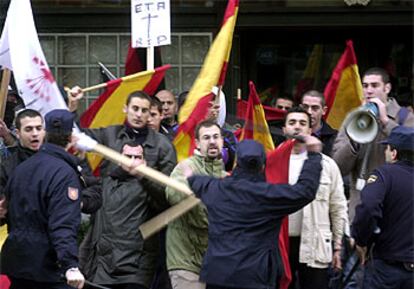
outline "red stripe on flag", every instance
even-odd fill
[[[171,65],[163,65],[165,66],[155,68],[155,71],[151,79],[144,89],[143,89],[147,94],[152,95],[155,93],[158,88],[160,84],[163,80],[167,69],[171,68]]]
[[[188,152],[187,153],[188,157],[192,155],[195,148],[195,143],[194,141],[195,137],[195,133],[194,131],[198,123],[202,122],[206,118],[208,111],[209,103],[215,95],[213,93],[209,93],[209,94],[199,99],[195,108],[191,114],[184,123],[180,124],[176,135],[185,134],[191,136],[191,144]],[[180,148],[178,143],[176,148],[177,152]]]
[[[221,73],[220,71],[220,75],[217,86],[222,86],[224,85],[225,77],[226,79],[226,74],[228,66],[228,62],[224,62],[222,68]]]
[[[273,150],[267,154],[266,165],[265,174],[266,172],[266,180],[271,183],[275,184],[282,183],[288,183],[289,177],[289,166],[291,151],[295,142],[291,140],[288,140],[279,145],[275,150]],[[292,278],[289,262],[289,248],[288,225],[288,217],[285,217],[282,222],[279,235],[279,250],[281,255],[284,271],[281,279],[278,288],[283,289],[287,289]]]
[[[240,6],[239,5],[239,0],[232,0],[234,1],[229,1],[226,9],[225,14],[223,18],[222,27],[225,24],[228,19],[228,18],[232,17],[235,13],[236,7]]]
[[[265,111],[265,116],[267,121],[276,120],[280,120],[284,119],[286,112],[286,111],[274,108],[269,106],[264,106],[263,104],[264,113]],[[238,100],[237,103],[237,107],[236,112],[237,118],[242,119],[244,119],[246,114],[248,103],[247,101],[243,100]]]
[[[89,127],[96,115],[103,105],[109,98],[112,94],[118,87],[121,83],[123,79],[119,78],[118,79],[112,80],[107,82],[107,86],[104,91],[89,107],[82,115],[80,119],[81,128],[82,127]]]
[[[125,75],[128,75],[136,73],[145,70],[145,68],[139,56],[139,55],[138,51],[134,48],[133,49],[130,42],[128,49],[128,51],[125,63]]]

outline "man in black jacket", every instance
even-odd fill
[[[323,116],[326,114],[327,110],[325,99],[322,93],[315,90],[311,90],[304,93],[302,97],[300,106],[309,113],[311,117],[312,135],[320,139],[323,145],[322,153],[326,155],[331,156],[332,147],[336,137],[337,131],[331,127],[323,120]]]
[[[239,143],[237,150],[237,165],[231,176],[223,179],[217,179],[207,176],[192,176],[188,179],[190,186],[194,192],[203,202],[207,208],[209,225],[208,248],[204,258],[200,278],[211,289],[243,288],[256,289],[277,288],[277,281],[282,275],[282,267],[280,253],[278,249],[278,237],[282,220],[286,216],[305,206],[314,199],[319,183],[321,168],[321,155],[310,150],[316,146],[316,151],[320,151],[320,142],[315,137],[305,136],[309,152],[298,181],[295,185],[279,184],[274,185],[266,183],[264,173],[265,155],[263,145],[251,140],[246,140]]]

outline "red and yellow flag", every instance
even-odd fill
[[[200,72],[191,89],[184,104],[179,113],[179,128],[176,136],[173,142],[177,152],[178,162],[193,154],[194,146],[194,130],[197,124],[205,118],[208,112],[208,105],[214,95],[211,91],[214,86],[222,87],[224,83],[225,78],[232,45],[233,35],[237,17],[239,0],[229,0],[228,3],[221,28],[210,48]]]
[[[264,105],[262,105],[264,112],[266,121],[278,120],[282,120],[284,117],[286,113],[286,111],[272,107]],[[248,108],[248,101],[247,101],[240,99],[238,100],[237,101],[236,110],[236,114],[237,118],[242,119],[244,119],[246,115]],[[259,98],[260,100],[260,95]]]
[[[275,184],[282,183],[287,184],[289,181],[289,166],[291,151],[295,142],[292,140],[287,140],[281,144],[275,149],[267,153],[265,174],[267,182]],[[289,246],[288,223],[288,216],[285,216],[282,222],[279,235],[279,250],[281,255],[284,271],[284,275],[281,277],[278,289],[287,289],[291,281],[292,277],[289,262]]]
[[[348,112],[362,104],[363,96],[362,85],[357,64],[357,60],[355,54],[352,41],[348,40],[346,44],[346,48],[339,60],[332,74],[331,78],[325,88],[324,93],[328,110],[325,116],[325,118],[329,125],[336,129],[339,129]]]
[[[81,117],[80,122],[82,127],[89,128],[94,128],[105,127],[111,125],[123,124],[125,119],[125,115],[123,112],[123,108],[126,102],[128,95],[134,91],[141,90],[145,91],[150,95],[154,94],[158,86],[164,77],[166,70],[170,68],[170,65],[166,65],[153,70],[141,72],[113,80],[107,82],[107,85],[105,90],[88,108]],[[102,158],[95,154],[88,154],[88,159],[92,169],[95,170],[99,164]]]
[[[265,117],[265,113],[256,90],[253,82],[251,80],[249,83],[250,92],[245,117],[245,123],[243,128],[241,132],[240,140],[247,139],[252,139],[260,143],[264,146],[266,153],[274,149],[274,145],[272,139],[267,122]]]

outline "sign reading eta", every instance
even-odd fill
[[[131,0],[132,38],[132,48],[145,47],[151,47],[171,44],[170,29],[170,0]]]

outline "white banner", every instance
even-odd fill
[[[55,80],[50,70],[40,45],[33,18],[30,0],[12,0],[9,7],[3,31],[0,40],[0,66],[8,68],[13,71],[14,78],[19,92],[27,108],[31,108],[37,110],[44,116],[48,111],[55,109],[67,109],[66,104],[58,88]]]
[[[170,29],[170,1],[168,0],[155,1],[141,0],[131,0],[131,42],[133,48],[146,47],[153,47],[171,44]]]

